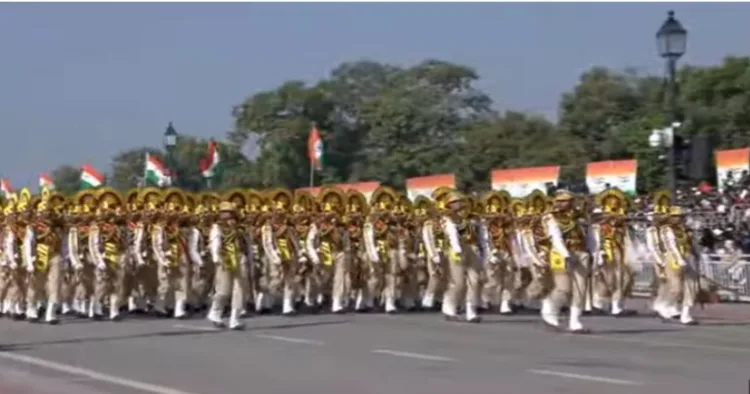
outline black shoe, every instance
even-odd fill
[[[48,324],[51,325],[56,325],[60,324],[60,320],[58,319],[53,319],[45,322]]]
[[[482,319],[478,316],[476,316],[474,317],[465,321],[468,323],[472,323],[477,324],[475,323],[480,323]]]
[[[591,332],[590,330],[585,328],[580,328],[582,329],[569,330],[568,332],[572,334],[581,335],[590,334]]]

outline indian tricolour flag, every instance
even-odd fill
[[[200,161],[199,165],[202,175],[206,178],[212,178],[217,176],[218,171],[220,163],[220,156],[217,144],[212,138],[208,144],[208,149],[205,157]]]
[[[12,194],[12,187],[9,180],[4,178],[0,180],[0,195],[3,197],[7,197],[11,192]]]
[[[715,151],[717,174],[717,184],[720,191],[724,189],[727,181],[730,176],[733,181],[737,182],[740,180],[742,172],[750,169],[750,148],[741,148],[743,149],[721,150]]]
[[[41,175],[40,173],[39,184],[40,190],[54,190],[55,188],[55,184],[51,176],[47,173],[42,173]]]
[[[308,137],[308,141],[307,145],[308,155],[312,168],[317,170],[321,170],[323,165],[324,151],[324,147],[322,139],[319,131],[316,125],[313,126]]]
[[[171,178],[168,170],[156,156],[146,153],[144,172],[144,179],[147,184],[156,185],[161,187],[171,185]]]
[[[541,167],[533,167],[513,169],[496,169],[491,172],[491,186],[493,190],[506,190],[511,196],[521,198],[530,194],[535,190],[539,190],[546,193],[548,184],[557,185],[559,180],[560,166],[545,166]]]
[[[95,188],[103,185],[104,181],[104,176],[91,166],[89,165],[83,165],[81,168],[81,172],[80,185],[81,189]]]
[[[456,188],[456,180],[454,174],[438,174],[440,175],[435,175],[411,178],[406,180],[407,197],[413,201],[419,196],[431,197],[432,192],[439,187],[443,187]]]
[[[613,188],[617,188],[628,194],[634,195],[636,191],[637,165],[637,160],[621,160],[617,161],[605,161],[588,163],[586,171],[586,183],[590,193],[594,194],[605,190],[608,185]]]

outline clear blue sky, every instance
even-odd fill
[[[106,4],[38,4],[0,3],[0,136],[0,175],[9,177],[14,187],[37,186],[38,174],[65,163],[77,165],[88,161],[102,171],[109,171],[111,157],[120,150],[143,145],[159,145],[167,122],[173,120],[179,133],[222,138],[231,125],[230,108],[254,92],[271,88],[288,79],[313,81],[325,77],[336,64],[365,58],[407,66],[426,58],[437,58],[474,66],[483,78],[480,86],[492,96],[498,108],[534,111],[555,118],[560,94],[573,87],[581,73],[595,64],[619,68],[634,66],[644,72],[660,74],[663,66],[656,54],[654,34],[671,8],[690,32],[688,53],[682,62],[705,65],[718,63],[726,54],[750,55],[750,4],[644,4],[458,4],[288,4]]]

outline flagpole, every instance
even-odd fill
[[[310,188],[314,187],[314,175],[315,171],[314,164],[311,160],[310,164],[309,183]]]

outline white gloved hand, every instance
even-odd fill
[[[488,259],[490,264],[498,264],[500,260],[495,256],[493,255]]]
[[[100,271],[106,270],[106,263],[102,262],[97,264],[97,269],[102,270]]]
[[[434,264],[440,264],[441,262],[441,257],[437,254],[433,256],[431,260]]]
[[[35,271],[35,268],[33,264],[30,264],[26,266],[26,268],[27,272],[32,273]]]

